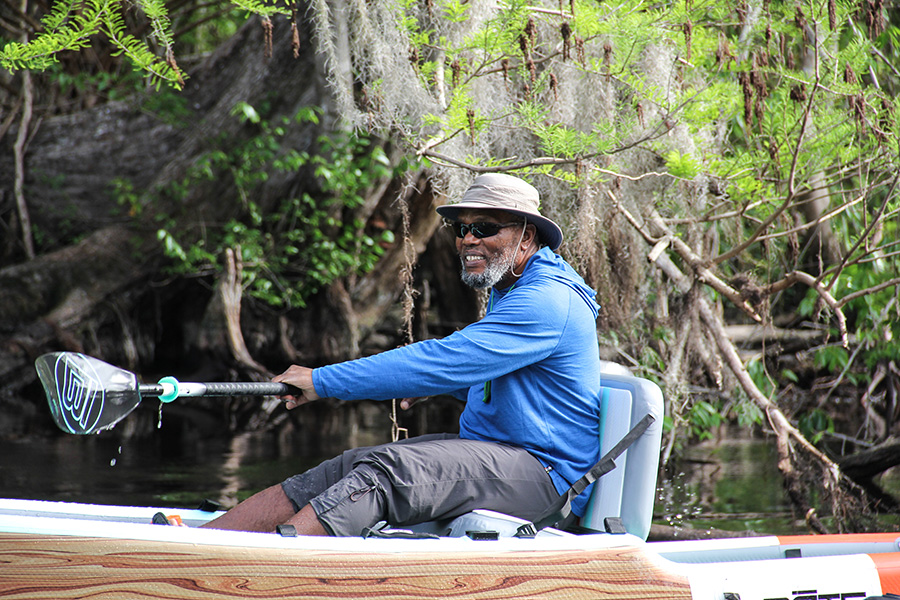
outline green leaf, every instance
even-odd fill
[[[675,149],[665,154],[666,166],[668,170],[673,176],[685,179],[692,179],[699,174],[700,168],[692,156],[688,154],[683,154]]]

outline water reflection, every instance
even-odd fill
[[[665,480],[659,485],[654,522],[661,524],[705,530],[711,528],[736,532],[753,532],[769,534],[811,534],[803,514],[794,514],[783,487],[783,479],[777,467],[777,449],[772,435],[756,434],[736,427],[722,428],[718,438],[690,448],[684,452],[682,457],[672,464]],[[894,468],[877,477],[875,483],[897,498],[900,491],[900,468]],[[880,531],[896,531],[900,525],[900,515],[882,513],[876,516],[875,525]],[[826,508],[818,517],[832,531],[838,530]]]
[[[231,506],[249,495],[333,455],[360,437],[358,430],[346,429],[344,438],[322,448],[318,455],[308,456],[308,434],[293,432],[245,434],[231,438],[197,437],[164,427],[158,434],[141,440],[123,441],[112,435],[79,436],[63,435],[54,438],[0,442],[0,488],[4,497],[119,504],[193,507],[206,498]],[[657,522],[675,525],[689,524],[699,528],[751,529],[765,532],[790,530],[791,521],[781,488],[781,479],[775,467],[774,446],[765,440],[742,436],[690,448],[668,480],[660,485],[656,510]]]
[[[231,504],[257,490],[316,463],[317,459],[277,455],[277,446],[269,436],[247,436],[233,439],[202,439],[177,450],[162,440],[131,441],[123,443],[112,437],[84,437],[66,436],[57,438],[0,442],[0,488],[3,497],[110,504],[157,505],[195,508],[205,498]]]
[[[699,529],[715,528],[733,531],[752,531],[764,533],[798,533],[782,485],[782,478],[776,466],[777,451],[773,440],[763,437],[755,437],[736,430],[715,441],[708,441],[688,449],[672,464],[666,480],[659,485],[655,512],[656,522],[676,526],[689,526]]]
[[[0,497],[112,504],[153,505],[193,508],[206,498],[230,506],[264,488],[304,470],[351,447],[382,443],[390,439],[389,407],[377,402],[336,403],[323,400],[295,413],[276,430],[225,437],[217,434],[223,426],[206,412],[195,410],[199,403],[167,405],[162,429],[156,429],[157,407],[151,403],[142,406],[112,431],[88,436],[59,434],[55,436],[8,441],[0,440]],[[434,402],[428,413],[433,422],[456,422],[459,410],[458,403]],[[424,420],[418,429],[429,433]]]

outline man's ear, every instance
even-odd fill
[[[529,222],[526,226],[524,235],[522,238],[522,244],[527,248],[533,243],[538,247],[540,246],[539,241],[537,234],[537,230],[535,225]]]

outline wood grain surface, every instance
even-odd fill
[[[365,599],[497,599],[688,600],[692,597],[686,578],[664,571],[659,562],[639,548],[628,547],[596,550],[453,553],[340,553],[319,551],[246,548],[73,537],[0,533],[0,600],[157,598],[179,600],[245,598]]]

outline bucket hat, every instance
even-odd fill
[[[457,220],[460,211],[468,209],[481,209],[500,210],[524,217],[530,223],[535,225],[541,242],[555,251],[563,241],[562,230],[555,222],[541,215],[539,211],[540,197],[538,190],[523,180],[510,175],[495,173],[479,175],[475,178],[459,202],[440,206],[435,209],[441,216],[451,220]]]

